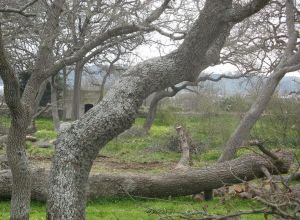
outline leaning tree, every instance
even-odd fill
[[[232,135],[226,144],[224,151],[219,160],[221,162],[234,158],[237,151],[243,144],[243,143],[249,134],[251,129],[266,108],[277,86],[286,73],[296,71],[300,69],[299,60],[300,62],[300,51],[298,47],[299,35],[297,28],[299,21],[299,15],[297,14],[296,5],[291,1],[287,0],[285,5],[279,2],[274,2],[275,6],[279,8],[278,12],[282,17],[285,11],[285,19],[280,19],[276,22],[269,20],[270,27],[268,26],[271,30],[265,33],[270,33],[271,37],[266,39],[262,47],[267,52],[272,47],[277,49],[275,56],[273,50],[273,62],[269,62],[271,72],[266,80],[263,84],[262,88],[253,104],[242,119]],[[279,46],[282,50],[277,50]],[[267,20],[271,18],[265,17]]]
[[[149,94],[177,84],[183,81],[194,81],[200,72],[212,64],[218,61],[220,52],[233,26],[255,13],[268,4],[269,0],[255,0],[245,3],[241,3],[230,0],[211,0],[205,2],[198,16],[195,20],[178,49],[164,56],[148,60],[138,64],[127,71],[107,94],[102,101],[81,118],[59,133],[55,148],[55,153],[49,181],[47,219],[85,219],[85,208],[88,176],[92,165],[100,149],[104,147],[107,142],[131,126],[137,114],[138,107]],[[29,219],[30,196],[31,186],[30,170],[24,147],[26,130],[31,120],[36,95],[42,82],[66,66],[79,61],[91,51],[104,42],[114,37],[139,31],[148,31],[156,29],[150,23],[162,14],[167,7],[170,1],[165,0],[163,4],[138,23],[131,23],[120,25],[100,33],[77,48],[73,48],[57,60],[53,56],[54,45],[61,30],[59,25],[65,4],[65,0],[54,0],[47,8],[44,26],[40,37],[41,41],[38,48],[32,74],[21,98],[19,92],[19,86],[13,69],[9,63],[5,51],[4,41],[0,38],[0,75],[4,83],[6,101],[12,116],[12,121],[7,140],[7,154],[13,178],[11,215],[11,219]],[[22,14],[26,14],[23,8],[10,10]]]

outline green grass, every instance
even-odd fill
[[[208,212],[212,212],[215,214],[223,214],[240,210],[248,210],[252,208],[259,208],[260,206],[256,202],[249,200],[243,200],[236,198],[232,198],[222,202],[218,199],[214,199],[213,201],[205,202],[198,202],[191,199],[191,197],[180,197],[182,198],[160,199],[129,199],[123,198],[101,199],[94,200],[88,203],[86,211],[87,220],[96,220],[100,219],[109,220],[117,219],[124,220],[130,220],[134,219],[141,220],[153,220],[159,217],[158,213],[170,214],[175,213],[184,212],[188,210],[203,210],[203,207],[207,207]],[[30,220],[40,220],[45,219],[46,208],[44,203],[34,201],[31,205],[30,216]],[[9,220],[9,201],[0,201],[0,220]],[[262,215],[251,215],[242,219],[249,219],[257,220],[264,219]]]
[[[55,130],[54,129],[53,122],[51,118],[38,118],[35,123],[36,123],[37,131],[34,135],[36,137],[41,141],[46,141],[53,140],[57,138],[57,134]],[[49,157],[53,156],[54,152],[54,148],[40,148],[34,145],[37,143],[32,143],[27,141],[26,145],[27,153],[31,156],[45,157]]]
[[[36,125],[38,130],[49,130],[53,131],[54,129],[54,127],[53,122],[51,118],[38,118],[36,121]]]
[[[39,139],[55,139],[57,136],[56,131],[55,133],[54,126],[52,120],[53,119],[47,118],[38,118],[36,121],[37,133],[36,131],[35,136]]]
[[[10,118],[9,117],[5,115],[1,115],[0,118],[0,126],[7,127],[9,127],[10,123]]]
[[[188,116],[176,115],[167,115],[172,113],[166,112],[162,114],[159,114],[152,127],[148,136],[144,135],[121,135],[108,143],[100,153],[122,163],[138,162],[141,163],[154,161],[164,163],[165,167],[154,167],[148,170],[140,170],[135,172],[150,172],[158,173],[170,169],[171,165],[177,162],[182,154],[175,152],[169,150],[166,145],[171,135],[176,136],[175,126],[180,125],[184,126],[194,141],[206,147],[201,153],[193,154],[193,166],[200,167],[214,163],[219,157],[222,151],[224,145],[234,130],[239,121],[239,117],[233,114]],[[208,210],[215,214],[224,214],[230,211],[248,210],[252,207],[258,207],[257,203],[250,200],[242,200],[237,198],[233,198],[222,204],[218,199],[208,202],[199,203],[194,201],[189,197],[183,197],[160,200],[155,200],[135,199],[135,200],[116,198],[117,199],[99,199],[89,202],[87,208],[87,219],[122,219],[156,219],[160,216],[156,213],[170,214],[176,212],[183,212],[187,210],[201,210],[204,206],[208,205]],[[297,156],[300,161],[300,150],[296,147],[300,146],[300,139],[299,130],[295,129],[295,125],[300,119],[292,117],[284,121],[284,126],[282,126],[283,121],[277,121],[269,116],[265,116],[257,122],[250,135],[254,138],[259,138],[267,141],[265,146],[271,148],[294,149]],[[53,128],[52,120],[47,118],[39,118],[36,122],[38,130],[35,135],[38,139],[51,140],[56,138],[56,133]],[[43,156],[50,157],[54,154],[54,149],[48,148],[36,148],[33,143],[27,142],[27,151],[30,156]],[[35,220],[44,219],[45,213],[45,204],[37,202],[33,202],[31,208],[31,219]],[[0,201],[0,219],[9,219],[9,201]],[[145,119],[143,118],[137,118],[134,125],[135,129],[141,129]],[[243,219],[264,219],[263,215],[253,215],[243,217]],[[253,152],[251,150],[243,148],[238,151],[238,156]],[[107,172],[106,168],[99,168],[99,170]],[[4,119],[7,126],[10,120]]]

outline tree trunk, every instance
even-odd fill
[[[115,174],[103,174],[93,175],[89,177],[87,191],[87,198],[92,199],[102,197],[125,196],[159,197],[178,196],[182,196],[194,194],[204,190],[221,188],[224,184],[229,185],[240,183],[242,179],[249,181],[256,178],[264,177],[264,173],[261,171],[261,167],[265,167],[273,174],[279,174],[275,171],[278,169],[281,173],[287,173],[290,166],[293,160],[293,154],[289,152],[277,153],[284,165],[277,166],[271,163],[269,158],[257,155],[247,155],[231,161],[223,163],[217,163],[208,167],[195,169],[195,168],[182,171],[172,171],[167,173],[154,175],[150,174],[146,175],[142,174],[132,174],[128,173],[119,175]],[[48,172],[43,170],[35,170],[32,175],[32,199],[45,201],[47,197]],[[0,198],[9,198],[11,194],[11,174],[9,170],[2,170],[0,173],[0,180],[2,184],[0,186]]]
[[[100,88],[100,93],[99,98],[97,102],[98,103],[103,99],[104,95],[104,90],[107,79],[109,77],[110,73],[110,71],[106,73],[103,78]]]
[[[75,70],[75,75],[73,92],[72,111],[72,120],[76,120],[79,119],[80,114],[80,110],[81,92],[81,81],[84,64],[82,60],[76,63]]]
[[[143,126],[144,132],[146,134],[148,134],[151,128],[156,116],[158,103],[160,101],[154,102],[154,100],[152,100],[150,104],[146,119]],[[157,94],[156,92],[155,95]]]
[[[47,85],[49,81],[47,80],[45,80],[41,85],[39,89],[38,93],[35,99],[35,105],[34,107],[33,114],[37,114],[38,110],[39,112],[40,103],[45,92],[47,87]],[[36,132],[37,130],[35,122],[36,117],[33,117],[31,121],[29,127],[28,125],[27,132],[28,134],[32,134]]]
[[[176,95],[177,91],[174,90],[170,91],[162,90],[164,91],[160,91],[156,92],[150,104],[149,109],[146,120],[143,126],[144,132],[147,134],[151,128],[152,125],[155,119],[157,110],[158,103],[163,99],[167,97],[171,97]]]
[[[30,121],[29,120],[28,115],[23,105],[20,100],[20,95],[19,84],[15,74],[12,68],[9,64],[7,60],[3,43],[1,28],[0,29],[0,75],[4,83],[4,94],[7,106],[9,107],[12,119],[11,124],[6,141],[6,153],[9,165],[11,169],[13,182],[12,187],[12,192],[10,212],[10,219],[14,220],[29,219],[31,183],[30,169],[26,155],[25,146],[24,147],[27,127]]]
[[[224,150],[220,158],[219,157],[219,162],[224,162],[232,159],[235,157],[236,153],[246,139],[250,133],[251,129],[255,124],[260,117],[263,112],[266,108],[278,84],[285,74],[285,73],[279,70],[279,71],[273,73],[267,80],[262,88],[262,90],[259,94],[255,101],[252,105],[239,124],[230,138],[227,142]],[[212,198],[213,193],[212,191],[208,191],[204,193],[208,197]]]
[[[67,99],[66,101],[67,93],[67,70],[65,66],[63,69],[63,111],[62,120],[65,121],[66,121],[67,108],[66,104],[67,106]]]
[[[279,64],[276,67],[274,71],[269,78],[268,78],[261,91],[249,110],[243,118],[231,137],[226,144],[225,149],[219,160],[221,162],[233,159],[238,149],[242,144],[249,134],[251,129],[259,118],[269,102],[277,86],[286,73],[289,72],[298,70],[299,68],[300,52],[296,50],[297,44],[297,39],[298,33],[295,29],[295,9],[292,1],[286,0],[286,20],[288,40],[285,50],[282,56],[281,56]]]
[[[57,87],[56,86],[54,76],[51,81],[51,103],[52,115],[54,126],[56,131],[59,131],[60,123],[58,109],[57,91]]]
[[[90,170],[93,162],[100,150],[107,143],[125,130],[131,127],[137,114],[138,109],[144,99],[153,92],[158,91],[177,84],[183,81],[194,81],[200,72],[219,59],[219,54],[230,31],[233,24],[231,19],[232,13],[226,14],[227,10],[232,6],[232,1],[228,0],[212,0],[207,1],[202,11],[182,43],[177,50],[165,56],[151,59],[143,62],[131,68],[125,73],[121,77],[109,91],[102,101],[91,109],[78,120],[73,122],[70,128],[60,133],[57,140],[56,149],[51,170],[47,208],[47,219],[85,219],[85,210],[87,183]],[[239,21],[253,13],[257,12],[263,6],[269,2],[265,0],[250,8],[246,12],[242,11],[239,15],[234,14],[234,19]]]
[[[30,193],[31,183],[31,175],[29,165],[24,146],[26,133],[26,119],[14,119],[13,117],[7,140],[6,152],[10,168],[11,168],[13,176],[13,186],[11,202],[10,213],[10,219],[15,220],[23,220],[29,219],[30,201],[31,191]]]
[[[40,105],[40,103],[45,92],[47,87],[47,85],[49,81],[47,80],[45,80],[41,85],[39,89],[38,93],[35,100],[36,100],[35,103],[34,114],[38,112],[38,109]]]
[[[245,115],[232,135],[225,145],[225,148],[219,160],[221,162],[223,162],[232,159],[235,155],[237,151],[242,145],[245,140],[248,136],[252,127],[253,127],[263,112],[266,108],[278,84],[285,74],[285,73],[280,71],[276,72],[270,76],[265,83],[261,91],[255,101],[251,107]]]

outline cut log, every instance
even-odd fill
[[[188,169],[190,165],[191,160],[190,155],[190,148],[187,140],[187,136],[185,131],[184,130],[181,126],[178,126],[176,129],[179,138],[180,144],[180,145],[182,153],[181,159],[180,159],[175,168],[176,169]]]
[[[186,171],[173,171],[168,173],[157,175],[125,174],[118,175],[116,174],[104,174],[94,175],[89,178],[88,191],[88,198],[120,196],[162,197],[175,196],[181,196],[195,194],[202,191],[219,188],[225,185],[230,185],[242,182],[244,180],[251,180],[255,178],[259,178],[265,176],[261,169],[262,166],[266,167],[272,174],[287,173],[290,166],[293,160],[293,153],[287,152],[276,153],[283,163],[279,166],[275,167],[272,161],[272,159],[257,155],[248,155],[223,163],[217,163],[209,167],[197,169],[190,169]],[[32,174],[32,199],[45,201],[47,193],[47,186],[48,172],[44,170],[35,170]],[[0,173],[0,198],[9,198],[11,191],[11,172],[8,170],[2,170]]]

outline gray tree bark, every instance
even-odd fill
[[[105,43],[111,38],[140,31],[154,31],[154,28],[143,27],[144,25],[149,24],[158,18],[167,6],[169,1],[167,0],[158,9],[154,10],[146,20],[141,22],[142,27],[135,24],[123,25],[114,27],[100,34],[93,39],[91,39],[84,45],[80,49],[76,48],[75,52],[68,56],[61,59],[54,63],[53,54],[53,47],[59,31],[59,21],[65,1],[63,0],[53,0],[47,9],[46,20],[44,24],[44,28],[41,32],[40,38],[41,40],[36,57],[36,61],[33,68],[33,73],[28,82],[21,98],[19,94],[19,86],[15,74],[10,66],[4,53],[4,48],[2,38],[0,38],[0,75],[4,82],[5,98],[8,106],[13,117],[10,130],[7,139],[7,150],[9,162],[12,168],[13,182],[13,190],[11,202],[11,219],[29,219],[30,189],[30,172],[24,147],[25,143],[25,132],[34,114],[35,98],[40,86],[43,81],[55,74],[61,69],[67,65],[71,65],[75,62],[80,61],[88,52]],[[26,15],[26,13],[19,11],[22,15]],[[33,4],[29,3],[26,8]]]
[[[261,91],[255,101],[251,106],[226,144],[223,152],[218,161],[223,162],[232,159],[235,155],[238,149],[242,146],[243,142],[248,136],[252,127],[253,127],[263,112],[266,108],[277,86],[286,73],[289,72],[298,70],[300,67],[299,63],[300,59],[300,52],[299,50],[295,52],[297,44],[297,37],[298,33],[295,29],[294,18],[294,8],[293,4],[290,0],[286,0],[286,15],[287,19],[286,21],[288,29],[288,41],[286,49],[281,58],[280,62],[265,83]]]
[[[4,53],[4,49],[2,37],[2,32],[0,35],[0,75],[4,83],[4,93],[7,104],[11,111],[11,124],[6,141],[6,153],[9,165],[12,171],[14,183],[12,187],[11,208],[11,219],[29,219],[30,199],[30,190],[31,186],[30,171],[24,147],[26,132],[28,123],[25,118],[19,117],[24,114],[25,110],[20,100],[20,95],[18,81],[12,69],[6,59],[6,55]]]
[[[4,89],[5,99],[11,113],[12,119],[6,143],[7,144],[6,151],[9,165],[11,169],[13,181],[12,188],[12,193],[10,215],[10,219],[23,220],[29,219],[30,200],[31,188],[31,176],[25,149],[25,141],[26,131],[31,121],[34,110],[35,98],[40,85],[47,77],[44,78],[36,74],[32,74],[24,90],[22,98],[20,97],[18,81],[14,72],[7,60],[4,47],[1,32],[0,43],[0,75],[4,83]],[[45,41],[39,46],[38,58],[33,69],[38,73],[42,73],[49,66],[50,52],[54,42],[55,34],[57,31],[59,17],[62,11],[63,0],[55,0],[53,4],[49,9],[52,12],[48,14],[49,18],[45,24],[46,29],[42,33],[41,38]]]
[[[39,90],[35,99],[35,106],[33,112],[34,115],[37,114],[40,106],[40,103],[44,94],[45,93],[48,82],[48,80],[45,80],[40,86]],[[33,117],[30,123],[30,124],[27,129],[27,133],[29,133],[31,134],[36,132],[37,130],[35,122],[36,117]]]
[[[103,98],[104,96],[104,91],[106,82],[108,77],[109,77],[110,73],[108,71],[104,76],[102,82],[100,86],[100,89],[99,98],[97,102],[99,103]]]
[[[67,67],[63,68],[63,113],[62,120],[64,121],[66,120],[67,108],[66,104],[67,102],[66,98],[67,96],[67,72],[66,68]]]
[[[81,81],[84,64],[82,60],[80,61],[78,61],[75,66],[75,75],[73,91],[72,110],[72,120],[75,120],[79,119],[80,114],[80,110],[81,92]]]
[[[48,80],[45,80],[40,86],[38,93],[35,99],[35,106],[34,113],[38,112],[38,109],[40,105],[40,103],[44,94],[45,93],[48,82]]]
[[[100,103],[93,108],[79,120],[72,123],[70,128],[60,133],[56,147],[56,153],[54,157],[50,177],[47,213],[47,219],[85,219],[85,198],[87,187],[87,182],[89,174],[93,161],[101,148],[110,140],[131,126],[136,116],[138,108],[146,97],[153,92],[164,89],[184,81],[194,81],[198,74],[216,59],[229,33],[233,23],[241,20],[256,12],[265,5],[269,1],[255,1],[238,11],[232,8],[232,1],[228,0],[211,0],[206,2],[205,6],[181,45],[177,50],[163,57],[151,59],[141,63],[132,68],[127,71],[108,93]]]
[[[52,116],[54,127],[56,131],[59,131],[60,125],[59,115],[58,110],[57,90],[57,86],[55,82],[55,77],[52,77],[51,82],[51,102]]]
[[[223,163],[217,163],[208,167],[202,168],[196,168],[185,170],[174,170],[163,174],[149,175],[126,173],[128,174],[103,174],[93,175],[89,177],[86,194],[88,199],[93,199],[101,197],[128,196],[155,197],[182,196],[194,194],[204,190],[221,188],[224,184],[229,185],[240,183],[245,179],[249,181],[256,178],[264,177],[264,173],[261,171],[261,167],[265,167],[273,174],[283,173],[287,173],[294,157],[291,152],[276,153],[283,163],[279,164],[264,156],[256,155],[247,155],[234,160]],[[49,173],[44,170],[34,170],[32,176],[32,199],[45,201],[47,197],[48,181]],[[10,170],[2,170],[0,173],[0,180],[2,184],[0,186],[0,198],[10,198],[11,194],[11,181],[12,179]]]
[[[163,90],[161,91],[156,92],[152,100],[151,101],[148,112],[145,122],[143,126],[144,132],[147,134],[151,128],[156,116],[158,103],[163,99],[167,97],[171,97],[176,95],[177,93],[177,91],[172,89],[172,91]]]
[[[221,162],[227,161],[233,158],[236,154],[237,150],[241,147],[248,136],[252,128],[260,117],[263,112],[267,106],[278,84],[284,75],[285,73],[281,72],[275,72],[266,82],[262,90],[255,101],[252,105],[248,112],[247,112],[230,138],[227,142],[224,150],[219,160]]]

